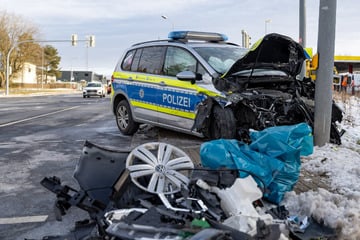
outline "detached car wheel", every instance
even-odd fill
[[[210,126],[210,137],[213,139],[218,139],[222,138],[227,139],[231,139],[235,138],[236,134],[236,121],[233,113],[231,109],[227,108],[223,108],[220,106],[216,105],[213,109],[213,114],[212,120]]]
[[[135,133],[138,130],[139,124],[133,120],[131,110],[129,103],[125,100],[121,100],[117,106],[116,111],[116,119],[117,125],[121,133],[125,135],[131,135]]]
[[[187,187],[190,181],[190,176],[194,166],[193,162],[185,152],[174,146],[166,143],[156,142],[151,142],[140,145],[131,151],[127,158],[126,166],[129,171],[132,182],[144,191],[152,193],[159,193],[170,194],[178,192],[183,188]]]

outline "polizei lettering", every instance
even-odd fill
[[[173,105],[180,106],[188,108],[190,108],[190,99],[189,97],[179,96],[180,95],[166,94],[164,92],[162,98],[164,103],[167,103]]]

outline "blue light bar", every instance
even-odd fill
[[[226,35],[218,33],[207,32],[187,31],[173,31],[169,33],[168,38],[175,40],[194,40],[213,41],[227,41],[228,39],[228,37]]]

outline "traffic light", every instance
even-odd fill
[[[90,35],[89,40],[89,46],[91,47],[95,47],[95,36],[94,35]]]
[[[72,34],[71,37],[71,42],[72,46],[76,46],[77,44],[78,39],[77,34]]]

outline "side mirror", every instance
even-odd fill
[[[184,81],[190,81],[193,85],[196,81],[197,80],[201,80],[202,77],[201,74],[198,74],[191,71],[184,71],[180,72],[176,75],[177,79]]]

